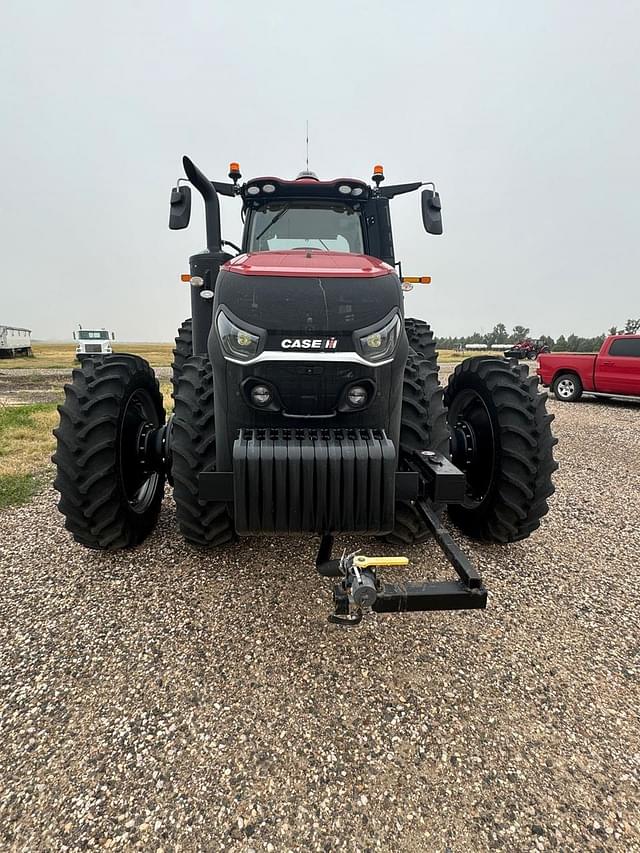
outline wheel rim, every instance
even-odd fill
[[[145,462],[145,454],[147,439],[151,430],[158,429],[160,422],[154,401],[145,389],[137,389],[128,397],[122,414],[120,436],[120,458],[119,471],[122,488],[130,509],[140,515],[149,508],[155,496],[160,477],[158,472],[150,469]]]
[[[561,397],[566,398],[572,397],[575,391],[575,386],[572,380],[567,378],[562,380],[558,382],[556,388],[557,392]]]
[[[464,506],[472,508],[480,506],[486,498],[494,481],[496,454],[495,436],[492,419],[488,407],[480,394],[470,388],[459,393],[449,405],[449,419],[452,429],[452,460],[456,466],[465,472],[467,488]]]

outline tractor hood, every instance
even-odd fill
[[[257,253],[239,256],[221,267],[216,283],[214,314],[223,306],[240,320],[271,333],[303,335],[318,332],[351,338],[351,332],[374,325],[395,309],[402,315],[402,293],[398,276],[387,264],[368,256],[334,252],[301,250],[295,251]]]
[[[391,266],[375,258],[361,254],[353,254],[315,249],[298,249],[296,250],[264,252],[239,255],[224,265],[223,269],[244,275],[259,276],[269,276],[339,278],[372,278],[389,275],[395,271]]]

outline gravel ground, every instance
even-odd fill
[[[193,553],[177,534],[169,495],[155,534],[137,550],[109,555],[86,551],[69,541],[50,489],[24,508],[2,512],[0,555],[0,846],[21,850],[109,849],[274,851],[349,850],[465,851],[498,848],[509,850],[640,850],[640,745],[639,706],[640,593],[632,579],[640,551],[640,404],[550,403],[559,437],[557,491],[543,529],[528,541],[506,547],[465,545],[476,557],[491,593],[487,612],[371,617],[355,630],[327,624],[331,584],[313,573],[314,541],[248,539],[232,549],[208,555]],[[447,573],[433,544],[410,550],[412,577]]]

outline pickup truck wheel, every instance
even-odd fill
[[[553,387],[553,391],[556,399],[565,402],[577,401],[582,395],[583,391],[583,387],[579,377],[575,374],[562,374],[554,380]]]
[[[467,489],[463,504],[449,504],[448,512],[451,519],[467,536],[482,541],[504,543],[518,541],[528,537],[540,524],[540,520],[548,511],[547,499],[554,491],[552,475],[558,466],[553,457],[553,448],[557,441],[553,436],[550,427],[553,416],[546,413],[546,394],[538,394],[538,377],[528,377],[526,365],[510,368],[501,358],[469,358],[456,368],[444,393],[452,435],[452,462],[466,473]]]

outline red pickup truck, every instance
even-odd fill
[[[640,335],[614,335],[606,338],[598,354],[566,353],[548,353],[539,355],[539,366],[537,371],[543,385],[551,387],[557,399],[568,402],[578,400],[584,392],[592,394],[623,396],[640,396]]]

